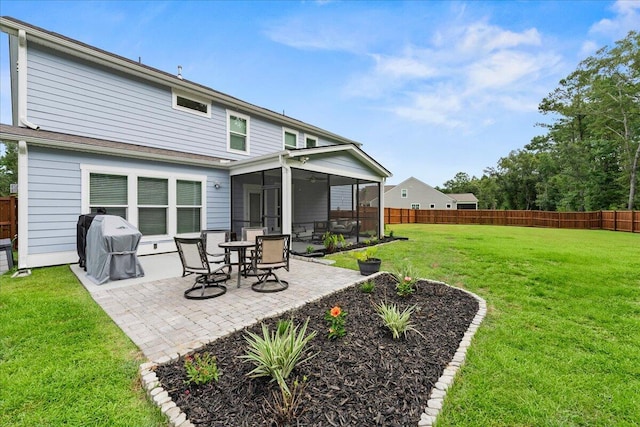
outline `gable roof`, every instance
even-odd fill
[[[476,203],[479,201],[473,193],[448,193],[450,194],[446,194],[451,197],[457,201],[459,203]]]
[[[20,30],[24,30],[28,42],[44,46],[93,63],[166,86],[211,99],[216,102],[236,110],[277,122],[283,125],[301,130],[319,137],[323,137],[337,144],[348,144],[361,145],[361,143],[349,139],[277,112],[252,104],[195,82],[184,79],[177,76],[98,48],[79,41],[8,16],[1,16],[0,21],[0,30],[16,37]]]

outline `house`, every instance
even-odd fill
[[[18,143],[19,237],[19,269],[76,262],[76,228],[79,215],[106,209],[108,214],[121,215],[139,229],[143,236],[137,251],[140,255],[175,251],[173,236],[197,236],[202,229],[223,228],[239,232],[243,226],[267,226],[270,233],[291,233],[294,227],[312,228],[315,221],[341,218],[352,220],[381,235],[383,231],[383,210],[360,210],[357,203],[361,189],[372,187],[384,201],[383,185],[391,173],[362,149],[361,144],[304,122],[249,103],[177,76],[9,17],[1,17],[0,29],[9,35],[12,125],[0,125],[0,140]]]
[[[411,209],[477,209],[478,200],[472,193],[458,194],[445,194],[425,183],[413,177],[411,177],[397,185],[388,185],[384,187],[384,207]],[[362,203],[369,206],[378,206],[378,200],[375,194],[364,190],[362,193]]]

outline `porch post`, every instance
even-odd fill
[[[378,184],[379,186],[378,191],[379,189],[379,225],[378,236],[383,238],[384,234],[384,219],[385,221],[384,212],[384,206],[385,208],[384,199],[384,190],[386,178],[382,178],[382,181]]]
[[[281,156],[281,164],[282,166],[281,171],[282,187],[281,198],[282,196],[281,205],[282,210],[281,214],[282,234],[292,234],[292,185],[291,168],[286,163],[286,159]]]

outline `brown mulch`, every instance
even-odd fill
[[[210,352],[216,356],[220,375],[219,381],[200,386],[187,386],[183,358],[173,363],[157,367],[156,372],[163,386],[193,424],[199,426],[402,426],[417,425],[425,408],[429,393],[456,351],[462,338],[478,309],[478,302],[467,293],[437,283],[418,281],[416,292],[408,297],[397,297],[392,276],[385,274],[375,277],[376,286],[373,293],[365,294],[356,286],[338,292],[281,316],[264,320],[272,329],[278,318],[293,318],[297,325],[310,317],[308,331],[318,331],[317,336],[307,345],[307,354],[318,353],[314,358],[298,366],[288,380],[298,378],[304,385],[299,412],[293,420],[285,422],[269,411],[267,402],[273,403],[273,393],[279,389],[275,383],[266,378],[250,379],[246,374],[254,368],[252,364],[239,358],[247,349],[243,331],[236,332],[204,347],[198,352]],[[394,340],[371,305],[383,301],[397,304],[401,309],[414,304],[418,307],[410,319],[423,336],[411,331],[399,340]],[[346,336],[330,341],[324,314],[336,304],[346,311]],[[259,323],[247,329],[262,335]]]

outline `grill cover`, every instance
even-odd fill
[[[137,248],[142,235],[134,226],[121,217],[112,215],[97,215],[93,220],[87,233],[86,242],[86,268],[88,277],[94,282],[99,285],[111,280],[117,280],[144,276],[144,272],[136,254]]]

